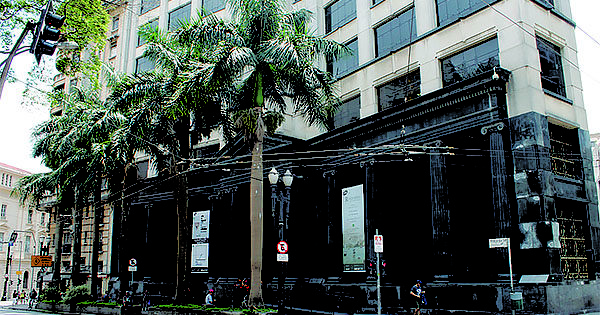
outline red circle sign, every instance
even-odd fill
[[[280,254],[284,254],[287,253],[288,249],[288,244],[284,241],[279,241],[277,245],[277,250]]]

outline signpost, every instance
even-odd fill
[[[381,315],[381,295],[380,286],[381,288],[380,281],[380,255],[383,251],[383,236],[378,234],[378,229],[376,229],[376,234],[374,237],[374,249],[376,253],[377,261],[376,260],[377,282],[377,302],[378,300],[377,313],[379,315]]]
[[[135,258],[131,258],[129,261],[129,264],[128,271],[132,272],[131,273],[131,281],[130,285],[132,285],[134,280],[134,278],[133,276],[135,271],[137,271],[137,262]]]
[[[497,238],[495,239],[489,239],[489,248],[508,248],[509,271],[510,272],[511,292],[514,291],[513,281],[512,262],[511,253],[510,242],[510,238]]]
[[[31,267],[51,267],[52,265],[52,256],[46,255],[32,255],[31,258]]]

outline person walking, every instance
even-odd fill
[[[37,298],[37,291],[34,289],[32,289],[29,295],[29,309],[32,309],[36,302]]]
[[[410,293],[411,296],[415,302],[415,307],[416,305],[415,311],[412,313],[415,315],[420,315],[421,313],[422,299],[422,295],[426,292],[422,290],[421,286],[422,282],[419,280],[417,280],[415,285],[411,288]]]
[[[205,298],[205,305],[215,306],[214,305],[214,300],[213,296],[214,290],[210,288]]]

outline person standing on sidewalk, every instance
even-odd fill
[[[419,280],[417,280],[415,285],[411,288],[410,293],[411,296],[416,303],[415,302],[416,307],[414,313],[412,314],[416,315],[420,315],[421,313],[420,308],[421,310],[422,301],[421,294],[425,293],[426,292],[422,290],[421,286],[422,282]]]
[[[37,291],[34,289],[32,289],[29,295],[29,309],[32,309],[36,302],[37,298]]]

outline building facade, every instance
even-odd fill
[[[536,312],[568,312],[600,304],[597,294],[582,294],[595,290],[600,256],[600,225],[597,192],[578,63],[573,21],[568,0],[289,0],[289,8],[307,8],[315,14],[314,32],[346,44],[355,54],[337,61],[323,60],[321,66],[336,74],[343,103],[328,132],[305,127],[300,119],[289,119],[266,144],[265,154],[287,158],[265,158],[265,171],[273,167],[290,170],[298,176],[290,191],[292,199],[265,195],[265,215],[270,205],[289,209],[288,239],[291,256],[286,268],[289,305],[304,307],[308,298],[318,296],[326,309],[374,309],[373,236],[376,230],[385,237],[384,301],[390,308],[407,305],[407,292],[417,278],[427,282],[435,308],[505,311],[509,288],[515,284],[526,294],[526,307]],[[194,211],[210,210],[210,246],[207,273],[194,274],[199,283],[218,287],[248,277],[247,256],[248,169],[227,163],[231,158],[243,165],[248,149],[240,142],[225,145],[217,139],[206,139],[197,146],[198,156],[219,158],[212,165],[189,173],[189,206]],[[174,278],[176,247],[176,217],[173,193],[161,179],[151,178],[138,182],[146,187],[127,200],[129,212],[137,223],[127,228],[133,245],[129,254],[139,262],[137,277],[149,283],[168,283]],[[131,73],[149,71],[155,66],[142,55],[146,44],[138,35],[139,27],[150,26],[170,31],[203,8],[225,18],[228,13],[223,1],[213,0],[135,0],[112,9],[113,25],[104,56],[119,72]],[[273,302],[281,275],[274,251],[278,218],[275,209],[265,220],[265,299]],[[489,249],[489,239],[510,238],[513,273],[509,273],[507,248]],[[559,294],[570,293],[577,302],[556,306]],[[346,222],[359,229],[347,235]],[[571,288],[590,280],[578,293]],[[344,198],[348,193],[356,198],[353,204]],[[347,221],[352,209],[355,221]]]
[[[0,172],[1,176],[0,187],[0,266],[5,274],[5,281],[2,296],[10,300],[14,291],[20,291],[24,290],[29,293],[33,288],[37,290],[42,277],[46,271],[44,267],[32,267],[32,255],[40,255],[43,248],[48,247],[48,230],[49,218],[47,213],[38,211],[33,207],[21,205],[17,197],[10,195],[22,177],[32,174],[28,172],[4,163],[0,163]]]

